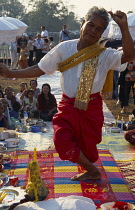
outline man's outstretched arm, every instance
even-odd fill
[[[17,70],[9,70],[6,66],[6,65],[0,63],[0,75],[7,78],[25,78],[38,77],[45,74],[38,66],[39,65],[36,65],[29,67],[25,69]]]

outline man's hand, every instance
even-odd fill
[[[8,78],[9,77],[10,71],[6,66],[7,65],[3,65],[5,64],[0,63],[0,75],[6,78]]]
[[[123,25],[127,24],[127,17],[125,13],[120,11],[119,9],[118,11],[117,11],[114,13],[111,11],[108,12],[116,23],[120,26],[118,27],[125,26]]]

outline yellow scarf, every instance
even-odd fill
[[[96,44],[92,45],[81,50],[76,53],[65,60],[61,63],[59,63],[59,71],[62,72],[77,65],[82,62],[85,61],[84,65],[80,79],[78,89],[76,95],[75,103],[74,106],[79,109],[82,110],[87,110],[89,99],[91,92],[93,82],[95,75],[98,62],[98,58],[99,54],[105,50],[106,48],[101,47],[97,42]]]

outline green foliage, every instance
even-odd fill
[[[57,2],[50,2],[46,0],[42,0],[36,1],[38,0],[31,0],[33,1],[29,1],[29,4],[33,6],[33,9],[26,14],[23,20],[28,26],[29,26],[27,30],[30,31],[40,31],[40,26],[44,25],[48,31],[55,32],[57,32],[61,30],[63,24],[67,24],[68,28],[71,30],[79,30],[80,25],[77,20],[74,13],[72,12],[69,13],[67,6],[66,8],[65,6],[61,0],[60,0]]]
[[[4,10],[6,15],[10,17],[18,18],[19,19],[23,18],[23,14],[25,13],[25,6],[22,5],[19,0],[5,0],[7,1],[3,0],[0,0],[0,5],[1,11],[2,13],[2,7]]]

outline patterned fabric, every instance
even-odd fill
[[[37,152],[37,160],[40,166],[41,170],[41,176],[45,183],[49,189],[49,194],[48,199],[53,198],[63,197],[71,195],[78,195],[86,197],[91,198],[98,207],[103,203],[111,201],[117,201],[134,202],[135,199],[130,190],[120,170],[109,151],[105,150],[99,150],[99,160],[94,164],[98,167],[102,174],[102,178],[101,180],[77,181],[71,181],[70,178],[79,172],[80,173],[84,171],[84,169],[80,167],[75,164],[68,161],[63,161],[59,158],[57,153],[53,150],[47,151],[43,151]],[[6,164],[5,168],[2,172],[8,175],[13,174],[18,175],[19,181],[19,186],[23,186],[25,189],[28,179],[28,171],[27,166],[29,162],[33,159],[33,152],[25,151],[17,151],[12,153],[12,161],[10,164]]]

